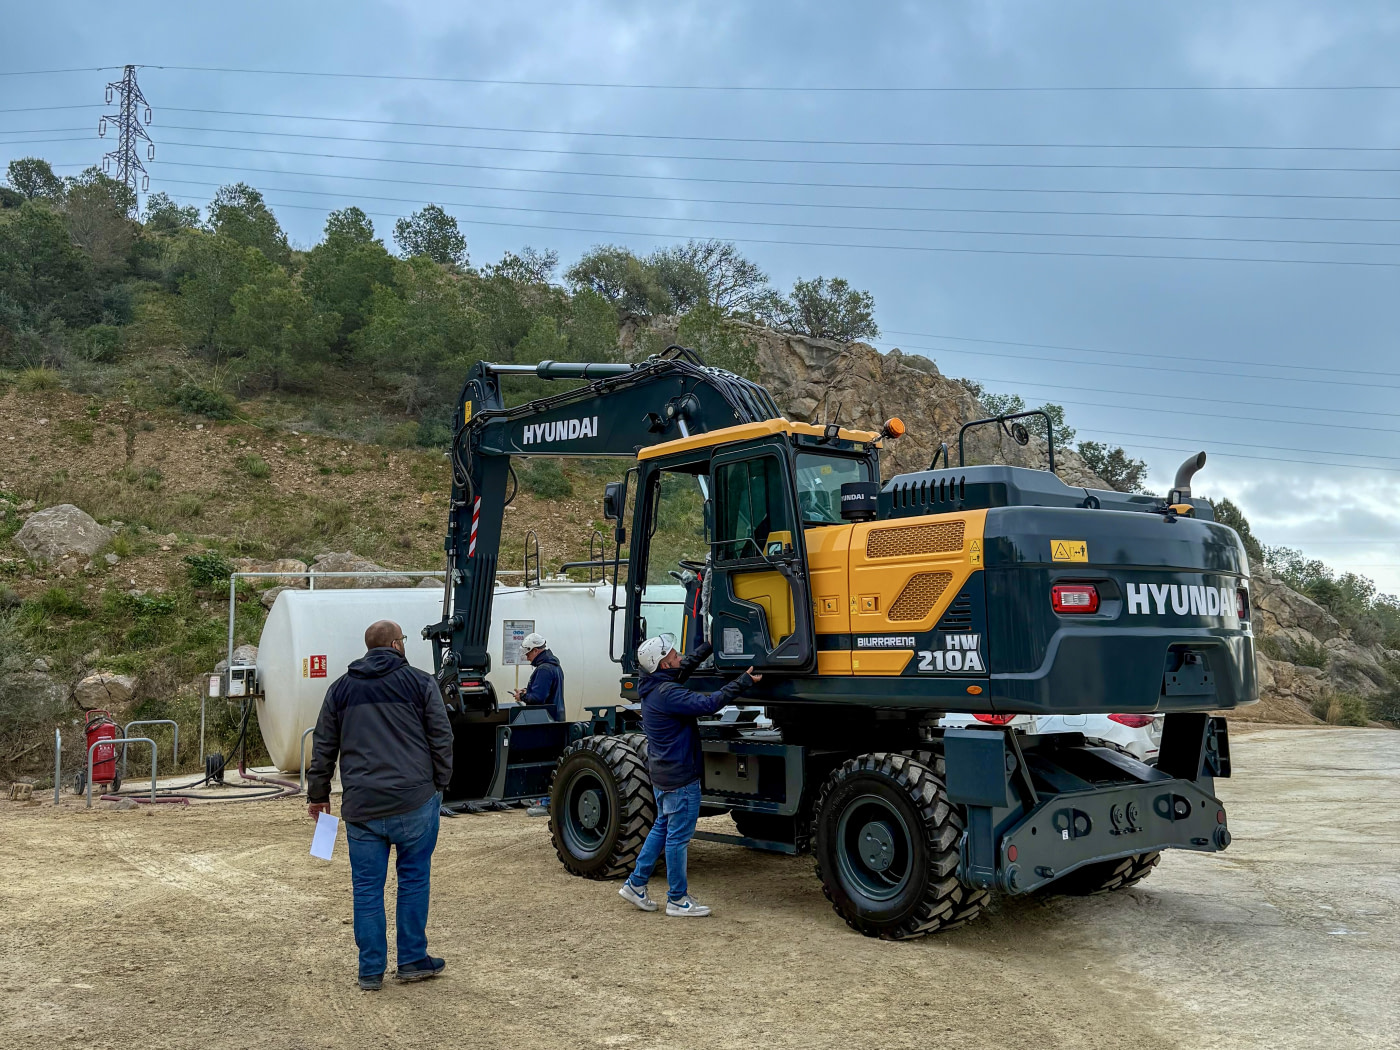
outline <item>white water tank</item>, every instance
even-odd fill
[[[373,622],[386,618],[399,624],[407,637],[406,654],[411,664],[431,674],[434,670],[431,643],[420,638],[421,627],[441,620],[442,591],[425,588],[285,590],[279,594],[267,618],[259,641],[257,667],[262,696],[258,700],[259,727],[273,764],[291,772],[300,769],[299,746],[303,732],[316,722],[327,687],[344,673],[350,663],[364,655],[363,632]],[[544,635],[564,671],[566,716],[572,721],[585,717],[584,706],[619,703],[621,669],[608,655],[611,585],[549,580],[532,587],[496,585],[488,642],[493,667],[488,676],[502,702],[510,699],[509,691],[526,685],[533,668],[520,662],[518,639],[533,630]]]

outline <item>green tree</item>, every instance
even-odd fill
[[[618,343],[618,325],[615,307],[595,292],[585,289],[570,297],[566,327],[569,360],[588,362],[620,361]]]
[[[655,283],[661,290],[665,298],[664,312],[671,314],[683,314],[709,299],[709,287],[707,279],[687,250],[687,245],[654,251],[644,262]]]
[[[280,389],[287,383],[305,380],[311,365],[322,358],[327,341],[327,330],[334,325],[336,318],[317,315],[307,297],[282,267],[265,262],[255,268],[249,279],[232,297],[231,342],[240,355],[239,370],[243,376],[259,378],[274,390]]]
[[[672,304],[671,296],[660,281],[654,269],[626,248],[614,245],[598,245],[586,252],[565,274],[565,279],[575,292],[588,289],[613,305],[619,312],[646,315],[668,312]]]
[[[185,230],[198,228],[200,220],[200,209],[194,205],[179,205],[170,196],[163,192],[158,192],[147,196],[144,224],[146,232],[169,235]]]
[[[332,341],[338,350],[349,349],[351,336],[363,326],[367,318],[375,286],[392,285],[396,262],[379,239],[375,239],[372,221],[358,208],[352,207],[329,214],[325,227],[325,239],[308,253],[302,277],[306,290],[317,310],[338,317]]]
[[[1144,492],[1148,466],[1144,460],[1131,458],[1124,449],[1093,441],[1084,441],[1079,443],[1077,451],[1091,471],[1106,481],[1113,489],[1123,492]],[[1246,521],[1245,530],[1249,527]]]
[[[458,226],[457,220],[435,204],[429,204],[410,216],[398,219],[395,225],[394,240],[407,257],[423,256],[443,265],[464,267],[468,264],[467,241]]]
[[[757,380],[757,343],[744,338],[718,305],[701,303],[685,315],[678,324],[677,342],[698,351],[708,364]]]
[[[28,200],[46,200],[57,203],[62,201],[64,194],[64,185],[62,180],[54,174],[49,162],[40,158],[28,157],[11,160],[7,167],[7,180],[12,188]]]
[[[774,304],[777,312],[776,320],[781,328],[803,335],[845,341],[878,337],[879,329],[874,319],[874,300],[870,292],[853,289],[845,279],[819,277],[812,280],[797,279],[790,295]]]
[[[1215,520],[1232,528],[1239,534],[1248,558],[1257,565],[1264,562],[1264,549],[1252,532],[1249,522],[1239,507],[1226,497],[1219,500],[1208,499],[1214,510]]]
[[[552,250],[539,251],[526,245],[519,253],[506,252],[499,263],[487,268],[488,275],[500,277],[519,283],[547,285],[552,284],[559,260],[558,253]]]
[[[0,306],[6,307],[0,323],[14,335],[23,329],[32,333],[47,329],[55,321],[74,326],[85,326],[100,320],[96,283],[88,256],[71,241],[64,217],[42,199],[28,200],[20,208],[11,210],[0,221]]]
[[[90,167],[77,176],[68,180],[63,206],[69,232],[75,244],[87,251],[94,264],[103,269],[123,267],[137,232],[137,227],[130,217],[135,204],[135,193],[127,184],[110,178],[96,167]]]
[[[268,259],[277,264],[286,265],[290,262],[290,249],[286,236],[277,220],[266,204],[260,192],[244,183],[240,182],[219,188],[209,208],[210,227],[217,233],[242,246],[258,249]]]
[[[177,265],[180,272],[177,282],[180,296],[179,316],[189,344],[218,361],[226,360],[238,347],[233,319],[235,294],[250,280],[255,271],[270,264],[258,249],[245,247],[227,237],[195,231],[184,236],[179,244]]]
[[[465,297],[462,281],[443,269],[427,256],[413,256],[397,269],[393,287],[376,286],[372,296],[368,321],[355,337],[358,359],[395,383],[407,411],[415,413],[449,396],[448,388],[454,391],[473,353],[475,314]]]
[[[776,293],[769,286],[767,276],[759,266],[741,255],[733,243],[715,239],[698,240],[692,239],[684,245],[665,250],[664,254],[684,261],[699,274],[705,285],[705,300],[726,314],[753,314],[769,304]]]

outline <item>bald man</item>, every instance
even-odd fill
[[[368,991],[379,991],[388,962],[384,893],[390,847],[395,849],[397,876],[397,980],[413,982],[438,975],[446,963],[428,954],[425,928],[428,911],[431,861],[437,838],[442,794],[452,777],[453,735],[435,679],[407,663],[402,628],[386,619],[371,625],[365,633],[366,656],[350,664],[347,673],[328,688],[315,729],[312,761],[308,771],[308,813],[313,819],[330,810],[330,786],[339,760],[343,789],[341,815],[346,823],[353,889],[354,931],[359,953],[359,987]]]

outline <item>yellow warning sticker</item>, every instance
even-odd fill
[[[464,403],[464,411],[463,424],[464,426],[470,422],[472,414],[472,402],[469,400]]]
[[[969,563],[973,566],[980,566],[983,564],[982,559],[982,539],[973,539],[970,544],[969,553]]]
[[[1051,541],[1052,553],[1052,560],[1056,562],[1075,562],[1084,563],[1088,562],[1087,541],[1081,540],[1068,540],[1058,539]]]

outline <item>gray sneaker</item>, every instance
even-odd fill
[[[688,895],[677,901],[667,900],[666,911],[667,916],[692,917],[703,917],[711,914],[711,908],[697,902]]]
[[[649,897],[645,886],[638,890],[629,881],[625,881],[619,892],[619,895],[643,911],[652,912],[658,910],[658,903]]]

